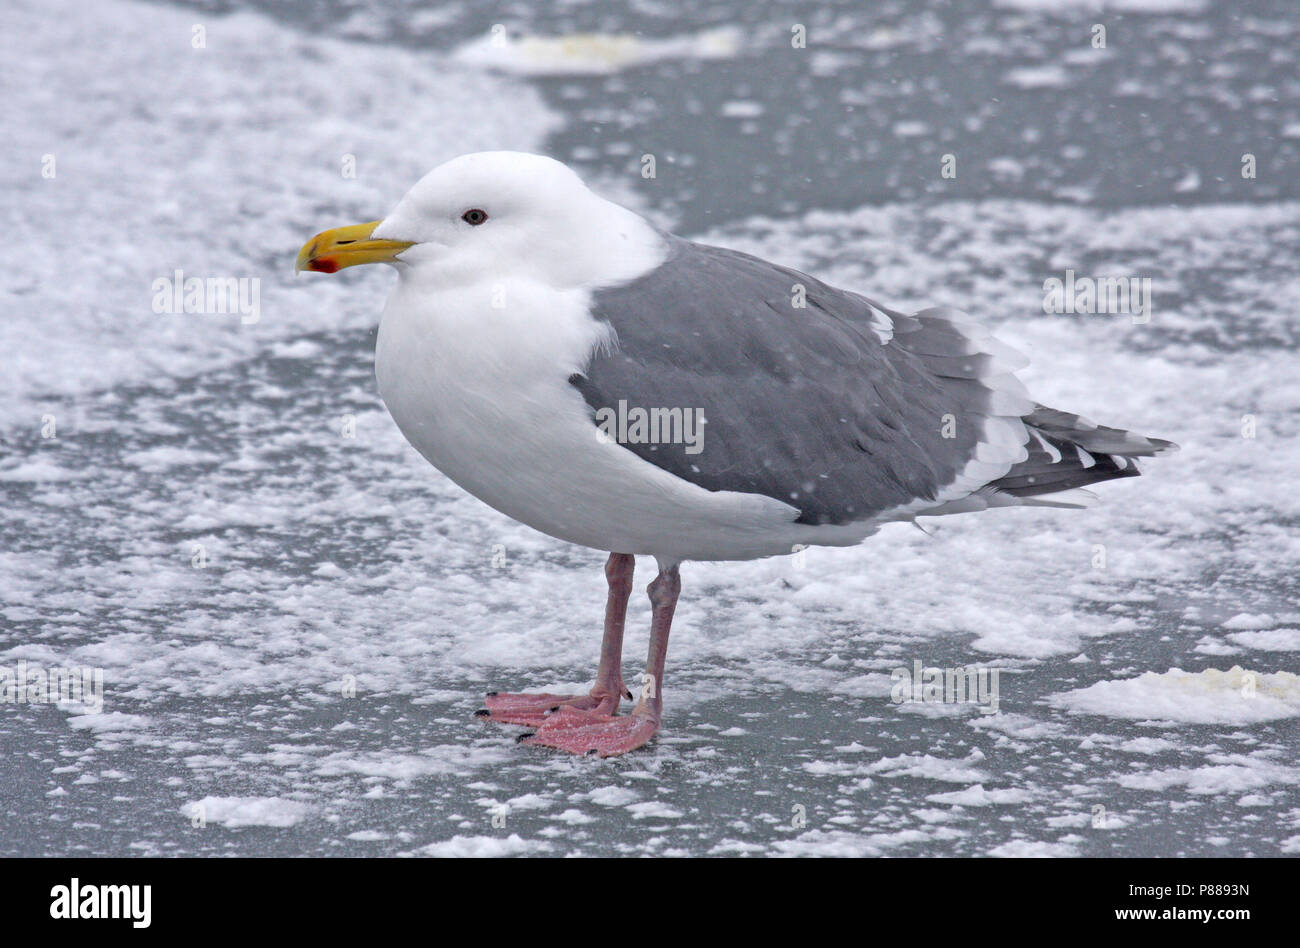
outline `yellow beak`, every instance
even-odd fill
[[[344,268],[357,265],[392,261],[403,251],[412,246],[412,242],[377,239],[370,239],[371,232],[382,222],[375,221],[367,223],[328,230],[315,236],[302,247],[297,257],[296,272],[305,270],[332,273]]]

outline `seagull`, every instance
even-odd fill
[[[502,151],[465,154],[428,172],[383,220],[324,231],[302,246],[296,269],[330,273],[361,264],[389,263],[400,276],[380,317],[375,371],[382,398],[402,434],[437,470],[497,511],[555,538],[609,553],[603,638],[595,682],[588,694],[488,693],[481,718],[531,728],[520,741],[578,754],[612,757],[644,746],[661,727],[666,653],[685,560],[745,560],[797,552],[811,545],[853,546],[891,522],[1010,506],[1082,507],[1093,497],[1083,485],[1139,474],[1136,460],[1176,449],[1173,443],[1102,425],[1034,402],[1013,373],[1028,361],[955,310],[936,307],[906,315],[790,268],[754,256],[677,237],[590,190],[571,168],[546,156]],[[652,609],[648,658],[639,696],[634,697],[621,676],[623,635],[636,555],[655,557],[659,572],[647,588]],[[629,714],[616,714],[623,698],[636,702]]]

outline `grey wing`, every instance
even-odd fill
[[[610,350],[595,353],[585,372],[571,379],[593,412],[633,408],[698,410],[707,421],[698,454],[688,444],[623,441],[625,447],[651,463],[707,490],[758,493],[782,500],[800,510],[800,524],[842,524],[869,519],[887,511],[938,506],[973,493],[1025,458],[1027,434],[1019,417],[1035,408],[1009,373],[1020,366],[1019,355],[937,309],[906,317],[801,273],[740,253],[672,238],[672,251],[663,266],[628,284],[593,293],[593,315],[611,325],[617,340]]]

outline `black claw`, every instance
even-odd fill
[[[516,743],[521,743],[525,740],[534,736],[536,732],[528,732],[518,735],[516,738]]]
[[[556,706],[550,708],[548,712],[555,712],[559,710],[560,706],[556,704]]]
[[[597,748],[593,748],[586,752],[585,756],[589,756],[597,755],[599,752]]]
[[[490,710],[486,708],[475,710],[474,715],[477,717],[487,717],[491,714]]]
[[[624,697],[630,701],[634,700],[634,697],[630,690],[625,690]]]
[[[497,691],[490,691],[486,693],[487,698],[488,697],[493,697],[498,695],[500,693]]]

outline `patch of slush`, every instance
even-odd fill
[[[418,850],[415,854],[440,858],[495,858],[530,854],[549,850],[550,846],[543,842],[523,839],[518,834],[511,834],[503,838],[487,836],[466,837],[457,835],[448,840],[429,844]]]
[[[1289,652],[1300,651],[1300,628],[1291,627],[1232,633],[1227,636],[1228,640],[1244,647],[1266,651]]]
[[[1022,840],[1015,840],[993,848],[989,853],[989,856],[1007,858],[1056,858],[1077,855],[1077,848],[1070,842],[1053,842]]]
[[[1072,692],[1051,696],[1051,703],[1075,713],[1101,715],[1139,721],[1168,721],[1190,724],[1242,725],[1300,716],[1300,676],[1288,672],[1258,673],[1235,666],[1226,671],[1210,669],[1192,674],[1175,668],[1163,673],[1147,672],[1134,679],[1103,681]]]
[[[878,774],[885,777],[919,777],[946,782],[966,783],[990,779],[988,773],[975,766],[986,758],[982,752],[975,750],[967,758],[960,760],[939,759],[929,755],[904,755],[892,758],[884,758],[865,767],[866,772]]]
[[[734,58],[741,45],[741,32],[731,26],[686,35],[651,40],[630,34],[579,34],[564,36],[513,36],[503,28],[469,41],[454,50],[453,59],[465,65],[524,76],[608,75],[630,68],[670,59],[707,60]]]
[[[77,714],[69,716],[68,721],[69,726],[75,729],[113,736],[125,731],[132,731],[142,729],[153,723],[149,718],[141,715],[124,714],[120,712]]]
[[[206,797],[186,806],[182,815],[193,820],[200,817],[207,822],[215,823],[231,828],[254,826],[286,828],[296,825],[312,814],[312,807],[301,802],[279,798],[266,798]]]
[[[1245,755],[1216,755],[1209,755],[1210,764],[1193,767],[1160,769],[1124,775],[1119,778],[1119,784],[1124,787],[1167,794],[1171,789],[1182,789],[1194,796],[1228,795],[1278,786],[1292,788],[1300,784],[1300,767],[1260,759]]]
[[[1016,788],[1001,788],[987,789],[981,784],[976,784],[963,790],[932,794],[925,798],[931,802],[967,807],[981,807],[1023,803],[1027,802],[1032,798],[1029,792]]]

